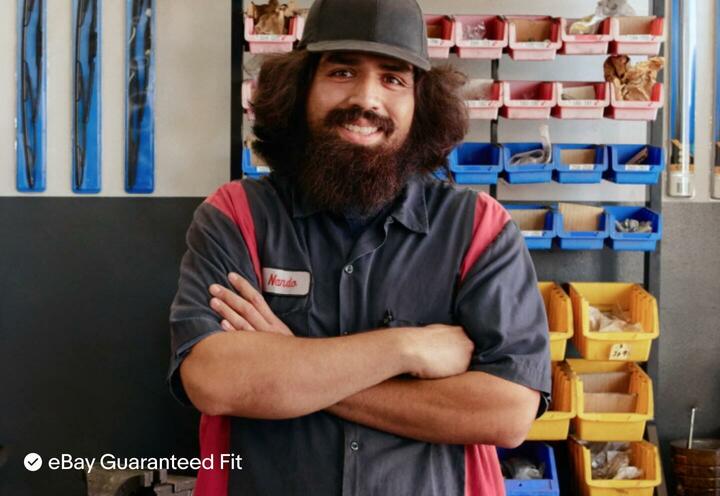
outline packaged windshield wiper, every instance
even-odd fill
[[[46,188],[46,102],[45,15],[45,2],[41,0],[19,0],[17,21],[18,25],[17,80],[16,150],[17,165],[16,186],[20,192],[43,192]]]
[[[73,0],[74,50],[74,83],[72,177],[72,188],[75,193],[98,193],[101,188],[101,66],[100,41],[101,23],[100,10],[101,4],[100,0]]]
[[[154,0],[127,0],[127,19],[126,34],[127,38],[126,125],[125,189],[129,193],[151,193],[154,189],[154,98],[155,72],[153,26],[155,9]]]

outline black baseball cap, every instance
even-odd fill
[[[421,9],[415,0],[315,0],[307,16],[302,38],[297,48],[305,48],[311,52],[336,51],[363,51],[393,57],[407,62],[425,71],[431,68],[427,45],[427,31]]]

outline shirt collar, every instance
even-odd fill
[[[395,205],[390,212],[390,216],[408,229],[420,233],[427,234],[429,226],[424,183],[422,177],[414,176],[408,182],[406,186],[395,201]],[[297,218],[307,217],[321,211],[314,205],[295,187],[291,187],[292,217]]]

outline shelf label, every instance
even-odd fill
[[[443,41],[443,39],[439,38],[427,38],[428,46],[441,46]]]
[[[517,44],[520,45],[524,48],[547,48],[550,46],[551,42],[550,40],[544,40],[546,41],[538,42],[521,42]]]
[[[617,343],[612,345],[609,355],[609,360],[627,360],[630,355],[630,346],[625,343]]]
[[[624,40],[629,41],[652,41],[656,37],[655,36],[648,34],[635,34],[633,35],[627,35],[620,37]]]
[[[630,164],[625,166],[625,170],[628,171],[632,171],[645,172],[649,171],[651,166],[650,165]]]
[[[575,106],[586,107],[599,106],[600,102],[597,100],[563,100],[563,102],[567,102]]]
[[[595,166],[595,164],[568,164],[568,166],[569,170],[574,171],[590,171],[594,170]]]
[[[286,35],[270,34],[262,34],[260,35],[253,35],[256,39],[253,41],[279,41]]]
[[[515,106],[526,107],[544,107],[548,105],[548,101],[544,100],[518,100],[511,103]]]
[[[469,47],[494,47],[498,42],[494,40],[463,40],[464,43]]]
[[[544,231],[540,230],[522,230],[522,235],[525,237],[541,237],[544,235]]]
[[[268,166],[257,166],[256,168],[257,172],[264,173],[270,173],[271,171],[270,167]]]

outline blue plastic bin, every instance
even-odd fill
[[[555,216],[557,241],[560,248],[564,250],[599,250],[603,248],[605,240],[609,236],[608,217],[607,213],[600,215],[598,231],[580,231],[566,232],[564,228],[564,220],[563,215],[556,209]]]
[[[504,483],[507,496],[560,496],[559,482],[554,454],[552,447],[544,443],[534,442],[526,442],[517,448],[511,449],[497,448],[498,456],[501,463],[505,460],[515,457],[525,458],[535,463],[544,463],[544,479],[528,480],[505,479]]]
[[[555,220],[555,213],[551,206],[533,205],[503,205],[505,209],[509,210],[512,217],[512,210],[548,210],[545,218],[545,222],[543,230],[535,231],[521,231],[527,244],[528,249],[534,250],[541,249],[550,249],[552,246],[552,242],[556,235]]]
[[[558,144],[553,146],[553,155],[555,159],[555,179],[560,183],[600,183],[604,172],[608,169],[608,156],[607,147],[603,145],[581,144]],[[591,150],[595,151],[595,156],[593,162],[585,164],[573,164],[563,163],[562,158],[562,150]]]
[[[242,168],[243,176],[255,179],[258,179],[269,174],[271,170],[266,166],[256,166],[252,164],[252,154],[250,148],[245,147],[243,150],[242,161]]]
[[[449,164],[455,180],[459,184],[497,184],[498,176],[502,170],[503,158],[502,149],[500,145],[489,143],[483,143],[467,142],[461,144],[453,150],[449,156]]]
[[[542,143],[510,143],[502,145],[503,155],[503,176],[508,183],[515,184],[540,183],[550,182],[552,179],[552,174],[555,167],[555,158],[554,154],[550,163],[542,164],[510,165],[510,161],[511,157],[518,153],[525,152],[537,149],[542,149]]]
[[[654,251],[657,245],[657,241],[662,237],[662,216],[646,207],[624,206],[607,206],[605,209],[608,215],[609,231],[608,243],[611,248],[618,251]],[[629,218],[641,221],[651,221],[653,228],[652,233],[626,233],[618,232],[615,225],[616,220],[621,222]]]
[[[614,182],[622,184],[655,184],[659,181],[660,173],[665,169],[665,153],[662,147],[651,146],[641,144],[637,145],[609,145],[609,168],[607,174],[607,178]],[[645,164],[631,165],[626,165],[630,159],[644,148],[648,148],[648,158]]]

